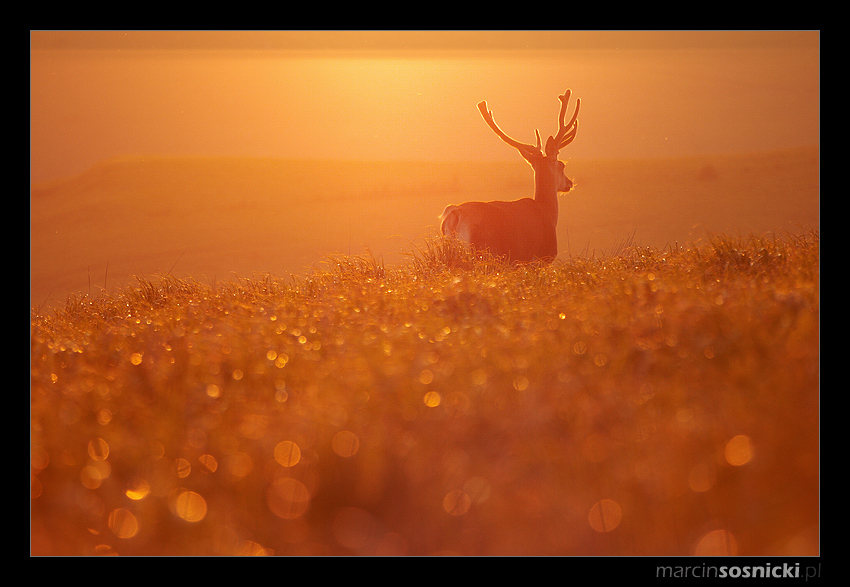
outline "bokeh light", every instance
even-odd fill
[[[130,499],[135,501],[144,499],[150,494],[151,490],[150,484],[143,478],[137,478],[129,483],[125,491],[125,495]]]
[[[199,456],[198,461],[201,466],[203,471],[213,473],[217,470],[218,466],[217,459],[213,455],[207,454]]]
[[[338,543],[346,548],[354,551],[363,552],[370,550],[381,537],[379,525],[376,519],[363,509],[354,507],[345,507],[340,510],[334,518],[332,525],[332,531],[335,539]]]
[[[192,468],[191,463],[186,459],[181,457],[176,459],[174,463],[175,472],[180,479],[185,478],[189,476],[191,472]]]
[[[277,479],[269,486],[266,496],[267,505],[272,512],[281,518],[288,520],[299,518],[307,512],[311,498],[310,492],[302,482],[293,478],[286,477]]]
[[[109,516],[109,528],[118,538],[127,539],[134,537],[137,533],[139,529],[138,521],[134,514],[122,507],[111,512]]]
[[[605,498],[595,503],[591,508],[588,517],[589,522],[592,528],[598,532],[604,533],[609,532],[617,528],[622,520],[622,511],[620,506],[615,500]]]
[[[691,469],[688,478],[689,487],[696,492],[705,492],[711,489],[714,485],[716,477],[714,469],[708,464],[700,464]]]
[[[702,536],[696,546],[693,554],[696,556],[734,556],[738,554],[737,549],[737,542],[734,536],[726,530],[722,529],[718,529],[709,532]]]
[[[346,430],[342,430],[334,435],[332,442],[332,446],[335,453],[343,457],[350,457],[354,455],[358,452],[360,442],[358,436],[353,432]]]
[[[206,501],[199,493],[183,488],[179,488],[171,495],[169,504],[173,513],[180,518],[189,522],[198,522],[204,519],[207,513],[207,505]]]
[[[301,452],[299,447],[295,442],[286,440],[279,443],[275,446],[274,453],[275,460],[281,465],[285,467],[291,467],[297,464],[301,457]]]
[[[428,391],[424,396],[423,401],[425,405],[432,408],[439,406],[441,401],[441,397],[439,393],[435,391]]]
[[[442,504],[445,511],[451,515],[456,516],[461,516],[465,514],[469,511],[472,501],[466,492],[459,490],[452,490],[444,496]]]
[[[107,459],[109,454],[109,447],[105,440],[101,438],[95,438],[90,441],[88,445],[88,453],[91,458],[95,460],[100,461]]]
[[[103,481],[109,477],[111,473],[111,465],[106,460],[92,460],[89,464],[82,468],[80,475],[80,479],[83,485],[90,489],[95,489],[99,487]]]
[[[745,435],[737,435],[728,441],[725,447],[725,457],[728,463],[734,466],[740,466],[749,462],[752,458],[753,454],[752,443],[749,437]]]
[[[225,456],[224,462],[226,471],[235,478],[240,479],[249,475],[254,470],[254,459],[247,453],[239,451]]]

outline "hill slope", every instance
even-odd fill
[[[111,160],[73,178],[33,187],[31,201],[31,304],[36,307],[63,301],[69,293],[94,293],[132,282],[132,275],[164,274],[213,281],[261,273],[301,275],[332,253],[361,254],[367,248],[390,263],[397,262],[412,243],[437,232],[437,217],[445,205],[469,200],[518,198],[532,195],[532,174],[527,164],[380,163],[297,161],[262,159],[149,157]],[[709,232],[736,235],[817,229],[819,224],[818,149],[757,155],[650,161],[570,162],[567,169],[578,187],[560,200],[559,245],[563,256],[612,250],[633,236],[636,243],[657,247],[700,240]]]
[[[469,258],[444,241],[431,243],[402,268],[387,268],[371,259],[346,257],[294,283],[269,277],[214,286],[172,277],[142,281],[114,295],[71,299],[61,310],[32,318],[32,549],[35,554],[265,554],[690,555],[694,554],[809,555],[819,552],[819,244],[817,234],[779,239],[718,238],[698,248],[630,248],[613,257],[559,261],[549,266],[511,269]]]

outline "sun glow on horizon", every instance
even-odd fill
[[[499,123],[513,136],[532,143],[535,127],[547,136],[555,128],[559,94],[569,87],[584,103],[579,136],[566,157],[590,158],[667,156],[679,154],[756,151],[772,146],[818,144],[819,96],[818,49],[811,44],[800,47],[799,35],[788,34],[789,49],[779,44],[746,45],[747,34],[693,37],[702,40],[689,45],[687,33],[656,38],[677,40],[683,48],[653,42],[653,33],[607,36],[604,46],[592,36],[561,34],[567,49],[543,51],[537,35],[528,37],[473,34],[444,36],[411,35],[406,45],[404,34],[349,37],[344,49],[323,37],[292,35],[291,52],[280,51],[285,45],[253,39],[252,51],[223,35],[223,50],[95,50],[105,45],[83,45],[87,50],[43,51],[49,40],[68,37],[41,32],[31,57],[32,123],[32,177],[35,181],[77,173],[97,162],[120,154],[192,154],[359,160],[512,160],[515,154],[494,139],[474,106],[486,99]],[[186,34],[167,36],[191,47],[210,47],[215,36]],[[132,33],[99,36],[117,45],[134,42]],[[329,50],[309,50],[310,38],[325,39]],[[451,50],[436,51],[441,38]],[[616,49],[615,38],[622,38],[624,49]],[[391,52],[390,38],[400,50]]]

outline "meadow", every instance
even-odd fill
[[[470,254],[453,242],[431,237],[410,248],[400,262],[387,263],[379,256],[339,254],[305,274],[213,280],[166,274],[138,278],[110,291],[75,293],[54,308],[31,310],[31,552],[54,555],[441,555],[814,555],[819,553],[819,235],[814,231],[763,235],[713,234],[701,242],[646,246],[627,241],[607,252],[564,255],[550,265],[511,267]],[[701,166],[709,182],[719,181],[709,167]]]
[[[123,157],[101,162],[77,176],[31,186],[31,306],[42,310],[64,305],[68,295],[107,293],[134,284],[134,276],[168,275],[212,284],[258,273],[303,276],[320,267],[327,254],[361,255],[367,251],[390,266],[403,262],[416,244],[438,232],[438,216],[447,204],[484,199],[513,199],[530,196],[533,186],[533,171],[519,156],[512,162],[477,162],[321,161],[220,157],[161,157]],[[613,253],[625,240],[657,248],[703,242],[710,233],[736,237],[790,232],[795,234],[819,227],[819,151],[817,147],[765,153],[640,160],[567,160],[568,175],[577,185],[560,199],[558,238],[561,259]]]

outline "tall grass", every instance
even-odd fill
[[[819,239],[817,233],[779,238],[713,238],[706,245],[657,249],[626,245],[609,257],[577,257],[544,266],[509,267],[441,239],[427,240],[403,265],[388,267],[372,256],[331,258],[326,268],[299,279],[264,275],[211,285],[172,277],[140,278],[135,286],[111,295],[71,296],[64,308],[31,317],[32,551],[39,554],[605,554],[815,554],[819,548]]]

